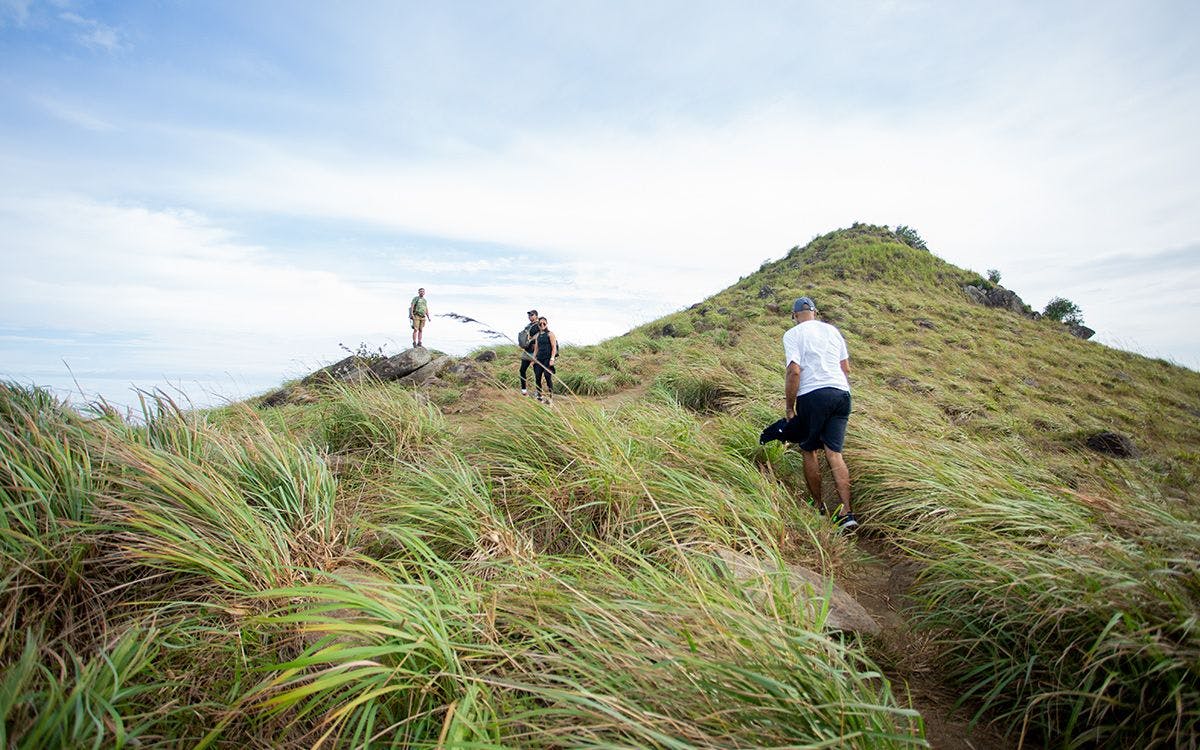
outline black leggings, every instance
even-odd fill
[[[539,394],[542,390],[542,379],[545,378],[545,389],[548,394],[552,395],[553,391],[552,375],[555,371],[554,366],[549,363],[549,359],[544,360],[540,358],[536,361],[535,372],[535,380]]]

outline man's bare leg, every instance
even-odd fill
[[[842,453],[825,449],[826,460],[830,467],[840,502],[838,514],[843,515],[852,512],[851,502],[849,470],[844,460]],[[807,478],[807,461],[806,463],[806,480]]]
[[[823,514],[827,511],[822,498],[822,480],[819,460],[816,451],[803,451],[803,466],[805,479],[808,491],[813,501]]]

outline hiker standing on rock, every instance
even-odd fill
[[[548,405],[552,403],[553,386],[552,381],[552,375],[555,371],[555,362],[558,352],[558,345],[556,335],[548,329],[548,319],[541,316],[538,320],[538,332],[534,339],[535,380],[537,388],[537,397],[539,401],[543,401]],[[543,399],[542,381],[545,377],[545,398]]]
[[[520,386],[522,395],[528,395],[527,384],[527,372],[534,359],[535,340],[540,330],[537,310],[533,309],[527,312],[529,323],[518,335],[518,344],[521,348],[521,361],[519,373],[520,379]]]
[[[806,485],[813,502],[824,510],[822,498],[822,479],[817,450],[822,447],[833,477],[840,504],[833,517],[835,523],[845,531],[859,526],[851,508],[849,471],[842,454],[851,406],[848,351],[844,338],[835,326],[816,320],[817,309],[811,297],[800,297],[793,305],[792,317],[797,324],[783,335],[786,368],[785,381],[786,416],[790,420],[798,415],[800,440]]]
[[[422,342],[423,336],[423,329],[428,319],[428,304],[425,298],[425,288],[419,288],[417,296],[413,298],[410,304],[408,316],[412,324],[413,336],[412,343],[414,347],[424,346]]]

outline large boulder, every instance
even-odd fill
[[[966,285],[963,289],[974,302],[990,307],[1004,309],[1025,317],[1032,317],[1032,311],[1015,292],[1000,286],[996,286],[989,289],[984,289],[971,285]]]
[[[383,381],[399,380],[429,363],[432,359],[431,353],[425,347],[414,347],[394,356],[380,360],[370,366],[370,372]]]
[[[436,358],[414,371],[398,379],[397,382],[402,384],[423,385],[436,379],[454,361],[451,357],[442,355]]]
[[[1095,335],[1095,331],[1085,325],[1073,323],[1067,323],[1066,325],[1069,332],[1076,337],[1087,340]]]
[[[351,355],[333,364],[318,370],[303,378],[301,382],[302,385],[311,385],[335,381],[354,383],[360,382],[368,377],[371,371],[369,361],[356,355]]]
[[[831,590],[828,612],[825,623],[830,630],[863,633],[877,636],[881,631],[880,627],[863,606],[842,588],[820,574],[800,566],[784,563],[781,568],[768,561],[762,561],[745,554],[723,548],[715,551],[713,556],[736,582],[750,588],[753,596],[757,599],[766,600],[774,590],[771,579],[780,575],[786,576],[793,595],[809,608],[814,614],[824,608],[824,599],[827,586]]]

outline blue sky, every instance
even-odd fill
[[[1200,62],[1200,4],[1189,2],[812,3],[622,2],[269,3],[0,1],[0,376],[129,401],[129,386],[176,388],[198,403],[244,397],[338,358],[361,341],[396,352],[408,342],[404,309],[418,286],[427,287],[433,313],[455,311],[516,331],[529,305],[541,308],[564,341],[588,344],[702,299],[816,235],[859,221],[916,227],[937,255],[968,269],[1000,269],[1004,283],[1038,309],[1057,294],[1077,302],[1103,342],[1200,369]],[[457,354],[487,342],[468,326],[434,318],[428,343]]]

